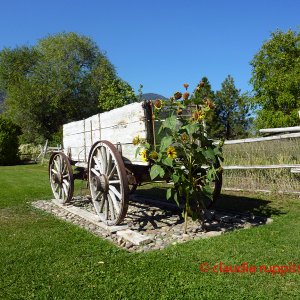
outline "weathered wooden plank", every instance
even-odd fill
[[[139,121],[145,122],[144,110],[141,102],[139,102],[135,103],[129,104],[119,108],[106,112],[100,114],[100,119],[101,127],[102,129],[117,126],[121,126],[125,125],[129,123],[135,123],[141,122]]]
[[[140,157],[135,158],[136,147],[132,145],[132,141],[135,136],[139,136],[142,138],[146,138],[147,134],[146,129],[144,110],[141,103],[135,103],[100,114],[97,114],[84,120],[69,123],[64,125],[63,143],[65,151],[71,153],[71,159],[75,161],[88,161],[88,155],[92,145],[99,140],[107,140],[115,144],[120,144],[124,155],[124,160],[141,163]]]
[[[245,143],[260,142],[274,140],[288,139],[295,138],[299,138],[300,136],[300,132],[298,133],[292,133],[279,135],[273,136],[264,137],[252,138],[243,139],[233,140],[227,140],[223,143],[227,145],[230,144],[240,144]],[[221,142],[217,141],[214,143],[217,144]]]
[[[138,135],[142,138],[146,138],[146,132],[145,123],[140,121],[138,122],[133,123],[129,123],[122,125],[117,125],[114,127],[106,128],[102,128],[101,131],[101,140],[107,140],[113,143],[114,144],[119,143],[123,144],[132,143],[133,138]]]
[[[300,126],[294,126],[292,127],[288,127],[274,128],[270,128],[260,129],[259,132],[262,133],[275,133],[292,132],[300,132]]]
[[[80,121],[77,121],[69,123],[63,125],[63,135],[71,135],[79,133],[83,133],[84,131],[84,121],[82,120],[78,120]]]
[[[300,168],[300,164],[281,164],[277,165],[239,165],[227,166],[223,166],[221,167],[225,170],[234,170],[259,169],[274,169],[293,168]]]

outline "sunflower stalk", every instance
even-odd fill
[[[173,198],[179,207],[183,205],[184,227],[184,233],[187,233],[188,221],[189,216],[200,221],[203,216],[202,210],[207,207],[207,199],[212,199],[212,195],[213,191],[210,187],[217,176],[217,170],[220,165],[222,158],[221,144],[216,145],[206,137],[205,119],[214,107],[212,101],[208,101],[206,96],[201,102],[195,93],[197,93],[204,87],[201,82],[191,96],[187,91],[189,85],[184,83],[185,93],[177,92],[167,101],[163,101],[159,99],[152,102],[154,118],[159,121],[161,116],[165,120],[160,122],[160,127],[154,130],[156,133],[156,144],[149,144],[141,141],[138,137],[134,137],[133,144],[138,146],[137,152],[143,161],[147,161],[151,162],[150,176],[152,180],[158,177],[167,179],[173,181],[174,187],[167,190],[166,198],[169,199]]]

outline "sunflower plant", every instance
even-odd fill
[[[138,137],[133,138],[133,143],[139,146],[135,155],[140,155],[142,160],[151,162],[150,175],[152,181],[158,177],[165,179],[174,183],[167,191],[166,196],[167,199],[173,198],[180,207],[183,207],[183,214],[185,222],[184,230],[186,233],[187,227],[188,215],[190,215],[195,219],[202,221],[203,211],[206,207],[207,199],[212,199],[213,195],[212,183],[216,179],[221,170],[220,163],[222,159],[222,144],[215,144],[207,137],[205,129],[205,119],[214,107],[214,103],[209,99],[205,97],[201,99],[195,95],[204,85],[201,81],[191,96],[188,91],[188,84],[184,84],[185,93],[177,92],[167,101],[158,100],[152,101],[154,115],[154,119],[159,121],[160,126],[155,133],[155,140],[158,142],[151,145]]]

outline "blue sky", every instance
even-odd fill
[[[298,30],[300,23],[300,0],[254,0],[250,1],[234,0],[150,0],[88,0],[84,1],[74,0],[61,0],[41,1],[34,0],[20,1],[12,0],[8,1],[0,0],[1,15],[0,20],[0,50],[4,47],[14,47],[18,45],[34,45],[39,39],[55,33],[72,31],[91,37],[114,65],[120,77],[128,82],[137,91],[140,83],[144,85],[143,92],[156,92],[168,97],[181,88],[183,83],[189,83],[193,88],[203,76],[207,76],[214,90],[220,89],[222,81],[230,74],[235,80],[236,87],[244,91],[252,91],[249,83],[251,72],[250,62],[263,43],[270,37],[270,33],[278,29],[285,31],[289,29]]]

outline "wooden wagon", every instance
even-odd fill
[[[139,155],[135,156],[137,146],[133,145],[133,137],[145,138],[148,143],[153,144],[155,140],[156,125],[153,119],[152,101],[145,101],[130,104],[107,112],[97,114],[86,119],[63,125],[63,151],[52,153],[49,163],[49,173],[50,183],[54,196],[63,204],[71,201],[74,190],[74,179],[81,179],[88,180],[91,197],[95,210],[101,220],[108,225],[116,225],[121,223],[127,212],[130,193],[143,181],[148,180],[149,176],[150,162],[143,162]],[[215,186],[214,198],[218,198],[221,188],[221,177],[219,176]]]

